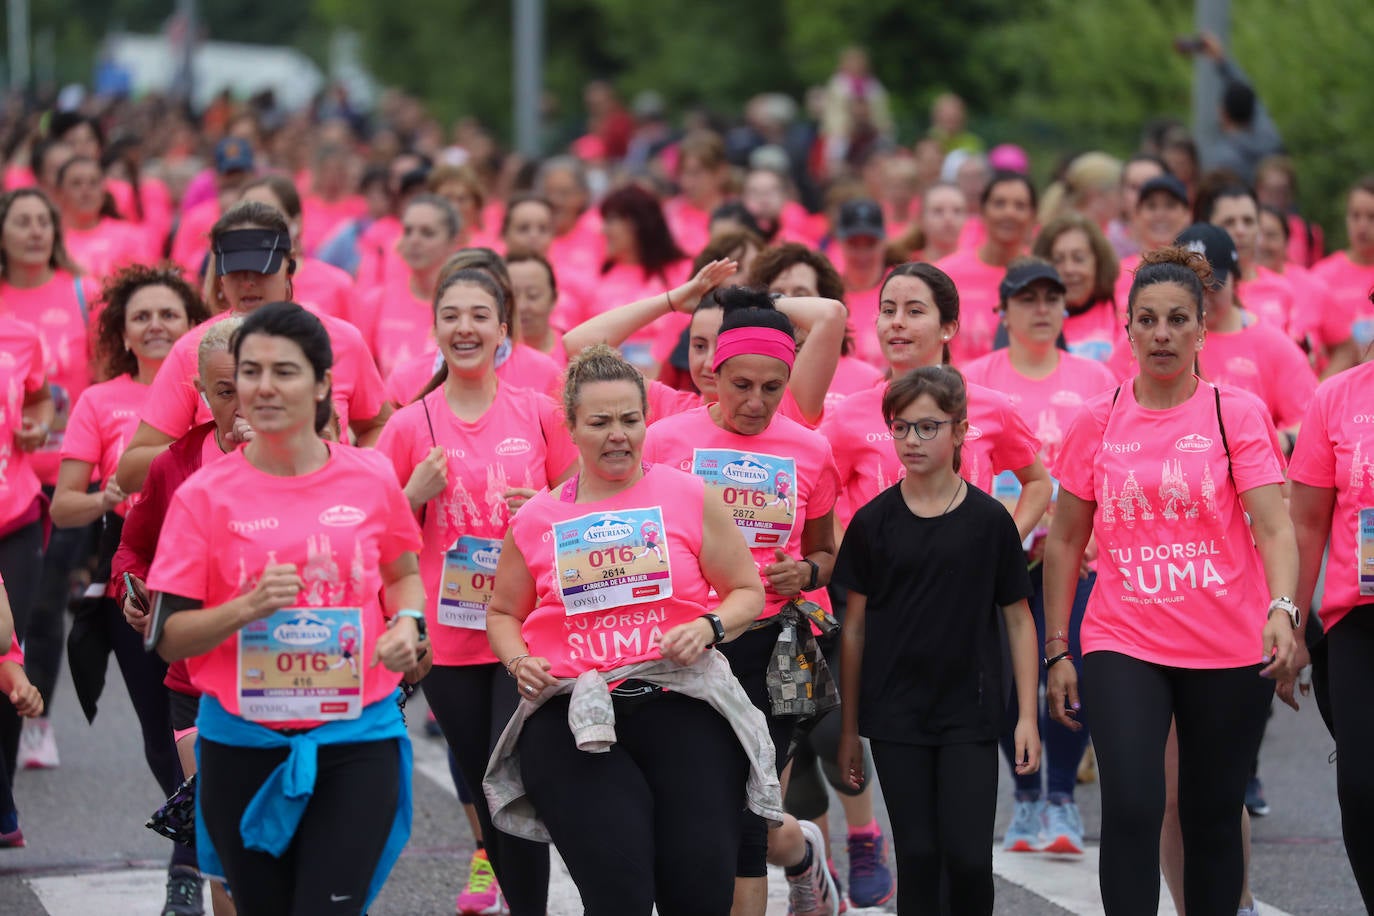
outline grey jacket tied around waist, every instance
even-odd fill
[[[589,753],[606,753],[616,742],[615,713],[608,683],[636,678],[709,704],[728,721],[750,761],[750,770],[745,789],[747,806],[775,827],[782,822],[783,810],[774,749],[763,714],[753,706],[721,653],[712,650],[688,667],[663,659],[626,665],[607,672],[588,670],[575,679],[561,679],[533,700],[523,698],[492,751],[483,785],[494,825],[506,833],[539,842],[552,841],[524,789],[517,741],[527,720],[551,697],[571,693],[568,722],[579,749]]]

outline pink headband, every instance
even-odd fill
[[[790,334],[775,328],[753,326],[733,328],[723,332],[718,336],[712,370],[718,372],[723,363],[731,357],[741,355],[761,355],[778,359],[786,364],[790,373],[795,360],[796,342]]]

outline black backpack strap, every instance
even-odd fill
[[[1228,476],[1234,489],[1237,487],[1233,471],[1231,453],[1222,415],[1220,388],[1213,384],[1217,421],[1228,465]]]

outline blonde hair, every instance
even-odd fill
[[[242,324],[244,319],[238,315],[220,320],[209,325],[200,340],[197,350],[197,360],[198,374],[204,377],[210,355],[220,352],[232,352],[232,338]]]
[[[575,426],[575,412],[580,400],[581,390],[585,384],[599,382],[631,381],[639,392],[642,410],[647,413],[647,393],[643,375],[616,350],[603,342],[592,345],[570,360],[565,375],[563,405],[568,425]]]
[[[1110,154],[1099,151],[1091,151],[1080,155],[1073,159],[1063,173],[1063,178],[1048,189],[1041,204],[1039,219],[1042,224],[1049,222],[1071,211],[1078,211],[1089,193],[1115,193],[1120,185],[1123,168],[1122,162]]]

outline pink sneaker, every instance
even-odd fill
[[[456,902],[456,912],[462,916],[497,916],[508,913],[490,862],[485,851],[479,849],[473,855],[470,866],[470,874],[466,887],[458,896]]]

